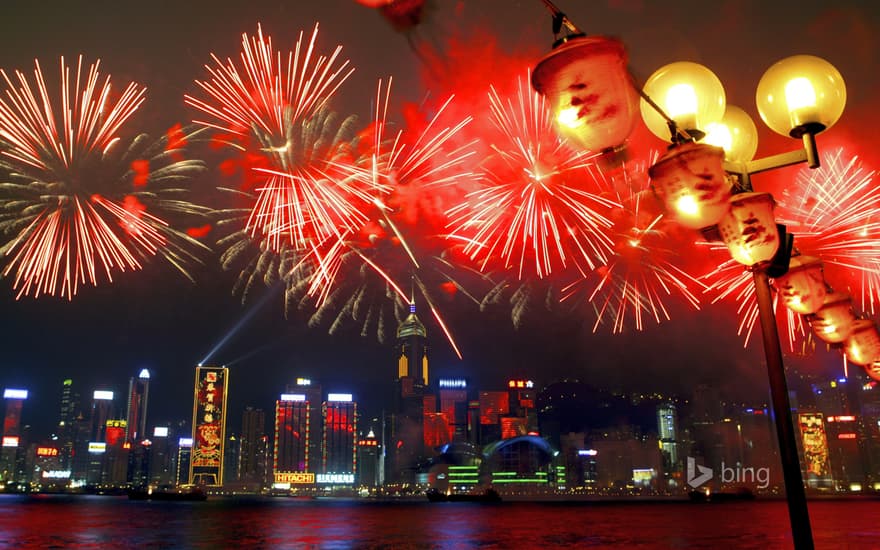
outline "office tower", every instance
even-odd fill
[[[351,394],[329,393],[326,401],[323,405],[323,422],[324,426],[322,442],[323,458],[321,471],[316,477],[316,483],[334,485],[353,485],[357,468],[357,405],[353,400]]]
[[[125,420],[111,420],[106,421],[105,430],[105,470],[101,481],[117,486],[124,484],[128,478],[130,443],[126,441],[127,425]]]
[[[176,485],[185,485],[190,483],[190,475],[193,440],[191,437],[182,437],[178,439],[175,476]]]
[[[657,406],[657,421],[661,450],[664,454],[666,465],[667,467],[666,472],[673,472],[679,470],[678,441],[678,423],[677,410],[675,405],[671,403],[664,403]]]
[[[227,367],[198,365],[196,369],[195,377],[192,428],[192,447],[190,460],[189,483],[210,486],[221,486],[223,479],[225,434],[226,426],[226,404],[229,376]]]
[[[171,439],[169,436],[170,429],[166,426],[158,426],[153,429],[153,433],[150,439],[149,452],[149,480],[150,484],[160,486],[167,485],[171,485],[173,480]]]
[[[59,463],[62,470],[70,470],[72,467],[72,461],[75,435],[76,429],[75,424],[77,416],[77,410],[79,406],[79,397],[78,393],[74,391],[72,379],[64,379],[62,386],[59,420],[57,429],[59,456]]]
[[[467,440],[467,412],[468,396],[467,392],[468,384],[467,379],[439,379],[438,384],[440,407],[440,412],[445,415],[450,441],[463,442]]]
[[[23,389],[5,388],[4,393],[5,411],[2,438],[2,447],[0,447],[0,480],[17,480],[16,466],[20,447],[25,447],[21,435],[21,415],[24,401],[28,398],[28,391]]]
[[[524,435],[531,432],[537,433],[538,429],[536,404],[536,389],[533,381],[525,379],[512,379],[508,381],[508,396],[509,416],[518,419],[516,422],[509,423],[517,426],[515,435]]]
[[[274,450],[273,455],[273,475],[275,483],[293,483],[292,479],[299,482],[314,481],[314,476],[292,475],[297,474],[314,473],[315,464],[311,464],[309,455],[310,441],[319,434],[311,432],[310,412],[311,408],[304,393],[282,394],[276,402]]]
[[[485,445],[501,439],[501,418],[509,413],[509,394],[505,391],[481,391],[479,394],[480,418],[479,431],[479,443]]]
[[[127,420],[127,429],[126,440],[130,442],[134,442],[147,437],[146,425],[147,409],[150,374],[147,369],[142,369],[137,378],[131,377],[129,383],[126,422]]]
[[[369,488],[376,487],[380,484],[379,467],[380,454],[379,453],[379,442],[375,435],[374,431],[370,429],[367,434],[358,440],[356,485]]]
[[[248,484],[262,486],[266,476],[267,440],[265,432],[265,413],[262,409],[258,409],[248,406],[242,413],[242,427],[239,440],[240,453],[239,458],[239,471],[238,480]]]
[[[91,408],[89,438],[90,436],[90,442],[105,442],[105,436],[106,424],[108,420],[112,419],[114,394],[112,391],[100,390],[93,391],[93,399]]]
[[[241,441],[240,437],[233,433],[227,435],[224,447],[223,458],[223,472],[222,485],[229,486],[235,485],[236,488],[242,488],[239,483],[240,475]]]
[[[409,315],[398,326],[396,334],[395,356],[397,364],[397,376],[395,380],[393,399],[390,413],[387,423],[389,437],[386,458],[387,464],[385,470],[389,483],[403,484],[415,482],[416,467],[424,461],[426,457],[424,430],[426,384],[428,379],[428,363],[426,337],[426,329],[416,315],[414,302],[411,302]]]
[[[315,474],[319,472],[322,464],[322,449],[321,444],[323,415],[322,411],[323,395],[321,385],[308,378],[298,377],[295,384],[286,386],[286,394],[296,396],[301,395],[305,396],[305,406],[308,411],[308,415],[307,462],[307,468],[303,470]]]

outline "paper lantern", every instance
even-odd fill
[[[822,307],[827,293],[827,285],[824,278],[822,261],[818,258],[809,256],[797,256],[790,259],[788,272],[773,281],[784,304],[791,310],[802,315],[806,315],[814,313]]]
[[[770,261],[779,249],[780,239],[773,213],[775,202],[769,193],[743,193],[734,196],[729,200],[730,209],[718,224],[719,232],[734,260],[746,266],[751,266]]]
[[[663,203],[669,216],[681,225],[693,229],[698,229],[714,225],[728,212],[731,193],[731,184],[723,168],[724,151],[718,147],[692,142],[686,142],[670,148],[649,170],[652,188],[655,194]]]
[[[637,118],[637,94],[627,67],[627,56],[623,43],[613,38],[598,36],[578,36],[569,39],[554,49],[537,64],[531,78],[534,89],[547,97],[554,115],[557,129],[562,136],[588,151],[599,152],[612,150],[623,144],[634,128]]]
[[[861,319],[853,322],[851,332],[844,344],[844,352],[847,358],[851,363],[862,366],[870,365],[876,362],[880,361],[880,335],[877,330],[876,324],[870,320]]]
[[[852,324],[856,320],[853,310],[851,297],[845,293],[833,292],[827,295],[821,308],[812,316],[810,323],[815,335],[820,339],[828,343],[839,343],[845,341],[852,330]]]

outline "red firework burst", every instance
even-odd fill
[[[72,300],[80,284],[97,285],[100,272],[112,281],[112,272],[141,269],[140,257],[151,256],[167,243],[162,220],[149,214],[126,186],[120,186],[119,173],[108,177],[107,170],[120,170],[128,177],[131,165],[136,184],[143,185],[149,180],[138,176],[134,160],[121,166],[115,164],[114,146],[119,140],[118,131],[143,102],[145,89],[130,82],[118,97],[111,97],[110,76],[101,78],[98,61],[84,71],[82,56],[74,68],[67,66],[62,56],[60,64],[60,106],[52,100],[39,62],[35,61],[34,80],[37,94],[25,75],[18,70],[12,75],[0,70],[6,85],[6,99],[0,98],[0,167],[12,180],[3,187],[1,229],[14,236],[0,250],[10,260],[3,272],[5,277],[14,272],[14,288],[22,295],[63,295]]]
[[[587,301],[593,304],[597,317],[593,329],[595,333],[603,322],[609,321],[612,333],[622,333],[630,322],[636,330],[643,330],[645,317],[653,318],[656,323],[671,319],[666,301],[674,295],[695,309],[699,309],[698,292],[706,287],[684,269],[687,248],[693,244],[693,238],[665,219],[653,194],[648,189],[647,162],[626,162],[609,175],[611,194],[621,207],[612,209],[610,217],[614,224],[608,233],[614,244],[613,251],[606,262],[598,267],[590,277],[579,279],[562,290],[561,302],[569,299],[584,289],[588,291]]]
[[[390,133],[387,118],[390,84],[383,94],[381,81],[377,95],[375,120],[360,142],[371,146],[368,165],[355,169],[351,174],[369,187],[387,191],[387,196],[373,198],[366,222],[340,239],[317,245],[310,252],[314,264],[306,293],[318,306],[312,323],[332,315],[331,331],[339,327],[347,316],[363,324],[362,333],[375,323],[381,340],[386,318],[396,318],[408,305],[416,289],[455,352],[461,355],[448,326],[440,313],[437,290],[449,294],[450,284],[455,292],[463,287],[451,275],[457,268],[448,260],[447,241],[432,230],[431,226],[442,227],[443,197],[472,177],[467,161],[474,155],[471,143],[459,143],[461,130],[471,121],[469,117],[448,125],[441,122],[452,99],[447,100],[419,130],[408,129]],[[415,127],[417,118],[411,115],[409,122]],[[340,168],[351,171],[352,164]]]
[[[341,46],[337,46],[330,56],[319,55],[314,51],[318,30],[317,24],[307,42],[302,31],[294,49],[283,58],[280,51],[275,51],[270,37],[264,37],[260,26],[255,37],[242,34],[241,71],[230,58],[223,62],[212,54],[215,66],[205,65],[211,76],[211,80],[195,82],[209,97],[208,102],[186,95],[186,103],[210,116],[214,120],[195,120],[197,124],[240,136],[246,142],[255,142],[258,154],[266,159],[269,167],[258,169],[265,178],[258,190],[257,199],[246,222],[246,228],[252,237],[266,242],[276,250],[287,244],[303,251],[315,243],[339,237],[347,231],[356,229],[365,219],[360,208],[371,201],[375,190],[361,188],[332,166],[343,163],[344,150],[324,148],[325,143],[308,136],[310,132],[323,131],[325,124],[314,119],[327,115],[326,103],[353,71],[348,61],[340,61]]]
[[[515,269],[518,278],[530,277],[545,278],[555,270],[575,266],[580,273],[586,274],[605,262],[614,244],[604,233],[614,224],[600,212],[620,205],[599,195],[594,156],[575,150],[559,139],[554,129],[550,111],[543,97],[531,90],[527,79],[519,79],[516,97],[502,99],[493,86],[489,92],[490,114],[496,135],[487,137],[486,141],[492,144],[492,154],[481,165],[478,189],[468,194],[461,204],[449,210],[451,238],[464,242],[464,252],[485,271],[499,264],[504,270]]]

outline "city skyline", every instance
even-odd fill
[[[112,379],[117,392],[124,393],[124,381],[146,367],[153,374],[151,385],[165,388],[172,403],[186,395],[192,366],[218,347],[210,362],[229,366],[233,380],[255,373],[239,391],[233,410],[273,399],[280,386],[296,376],[322,377],[328,386],[356,383],[379,395],[395,372],[389,345],[361,335],[354,325],[331,337],[324,327],[308,328],[306,312],[292,311],[285,317],[279,292],[263,301],[258,294],[274,292],[261,288],[243,304],[231,291],[236,274],[222,270],[213,255],[203,265],[194,267],[195,285],[162,266],[150,263],[142,272],[120,274],[115,283],[84,289],[72,302],[48,297],[16,299],[8,277],[0,290],[4,315],[0,341],[0,387],[28,387],[34,398],[55,400],[62,379],[71,378],[91,387]],[[367,121],[376,79],[393,76],[401,101],[419,102],[436,91],[421,78],[429,70],[407,44],[406,34],[393,29],[381,16],[352,1],[305,6],[259,2],[245,7],[231,4],[157,5],[147,13],[99,4],[68,13],[61,9],[42,14],[22,3],[12,6],[2,28],[5,42],[16,44],[0,53],[0,68],[30,71],[35,57],[53,68],[59,55],[102,58],[105,70],[120,80],[132,79],[148,85],[148,105],[136,121],[155,135],[196,115],[183,104],[183,94],[193,93],[211,53],[234,56],[241,33],[254,33],[259,22],[288,48],[296,33],[320,22],[323,46],[339,43],[358,70],[339,95],[342,110],[358,112]],[[737,317],[734,304],[706,305],[699,312],[675,303],[670,321],[621,334],[591,333],[594,318],[589,304],[569,313],[546,313],[537,299],[520,329],[513,328],[507,303],[482,312],[459,296],[448,297],[446,316],[465,358],[460,361],[426,316],[433,370],[448,376],[465,376],[480,383],[509,376],[535,378],[537,374],[595,380],[610,387],[681,392],[699,382],[715,383],[746,400],[766,401],[767,390],[759,343],[753,338],[746,350],[736,333]],[[699,57],[721,76],[733,100],[754,113],[752,90],[762,69],[777,58],[807,50],[826,56],[842,70],[851,98],[839,127],[819,140],[824,148],[844,144],[876,166],[876,153],[866,137],[878,115],[869,107],[877,77],[862,69],[876,56],[875,38],[867,32],[879,14],[855,1],[834,7],[821,2],[757,7],[758,3],[732,2],[727,9],[741,8],[722,30],[730,34],[761,38],[772,59],[761,48],[743,47],[738,60],[730,60],[725,46],[704,39],[718,29],[688,27],[703,14],[684,3],[660,9],[640,2],[611,2],[606,5],[562,6],[572,19],[591,32],[619,34],[627,41],[635,73],[642,78],[665,62],[682,57]],[[456,28],[474,34],[486,29],[498,49],[528,68],[550,48],[549,16],[539,2],[519,2],[513,11],[503,2],[436,4],[413,34],[419,39],[445,46]],[[803,357],[787,355],[787,363],[795,369],[834,376],[843,372],[839,353],[820,348]],[[764,130],[760,149],[769,153],[794,147]],[[803,31],[766,35],[763,25],[779,24],[790,15],[786,28]],[[149,413],[163,419],[175,414],[157,402]],[[658,35],[648,24],[667,20],[668,34]],[[668,47],[662,54],[649,44],[662,38]],[[829,28],[845,41],[821,39]],[[461,15],[473,16],[465,27]],[[38,424],[53,422],[50,414]]]

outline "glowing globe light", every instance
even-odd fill
[[[623,44],[616,39],[598,36],[578,36],[569,39],[556,47],[537,64],[531,78],[533,88],[549,100],[558,133],[579,146],[593,152],[610,151],[622,145],[635,127],[637,113],[637,95],[627,68],[627,55]]]
[[[808,256],[796,256],[790,260],[788,272],[781,277],[775,279],[775,285],[784,304],[792,311],[804,315],[813,314],[821,308],[827,294],[827,287],[824,277],[822,262],[819,258]]]
[[[672,148],[649,169],[652,189],[657,197],[663,202],[668,214],[680,224],[691,229],[698,229],[716,224],[728,212],[731,187],[723,168],[724,151],[720,148],[692,142],[686,142]]]
[[[853,363],[862,366],[870,365],[876,362],[880,361],[880,334],[878,334],[877,327],[873,321],[861,319],[853,322],[851,333],[844,343],[844,352],[848,360]]]
[[[720,147],[725,150],[725,159],[734,162],[748,162],[753,158],[757,150],[758,144],[757,128],[749,115],[742,109],[733,105],[727,105],[723,118],[719,122],[707,124],[706,129],[706,136],[702,139],[703,143]]]
[[[714,73],[703,65],[691,62],[676,62],[661,67],[650,76],[643,87],[645,94],[652,98],[668,116],[674,120],[678,128],[686,131],[693,137],[699,139],[710,124],[720,121],[725,111],[726,102],[724,89],[720,81]],[[642,117],[649,130],[662,140],[671,141],[671,137],[667,122],[644,98],[640,103]]]
[[[730,209],[718,224],[718,230],[734,260],[746,266],[752,266],[770,261],[779,249],[780,239],[773,213],[775,202],[769,193],[743,193],[734,196],[730,201]]]
[[[850,334],[856,319],[852,308],[852,298],[848,295],[837,291],[827,295],[822,307],[816,312],[810,321],[814,334],[820,339],[827,343],[839,343],[844,341]]]
[[[806,134],[815,134],[832,126],[841,117],[846,101],[846,88],[842,77],[838,70],[828,62],[818,57],[807,55],[798,55],[781,60],[770,67],[760,79],[756,93],[756,102],[761,117],[770,128],[780,134],[799,138]]]

